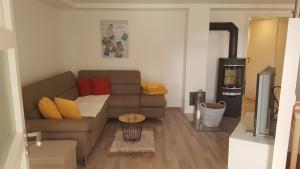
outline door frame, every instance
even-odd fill
[[[12,101],[12,110],[11,114],[15,123],[15,134],[4,165],[4,169],[11,169],[16,168],[25,169],[29,169],[29,166],[27,148],[26,133],[24,116],[22,95],[21,92],[21,85],[19,71],[17,52],[17,46],[15,29],[13,11],[13,4],[12,0],[0,0],[2,8],[2,13],[0,13],[0,16],[3,20],[3,25],[0,26],[0,49],[6,52],[7,56],[3,56],[8,58],[8,65],[10,81],[10,90]]]
[[[246,24],[244,31],[245,32],[244,39],[243,54],[243,58],[245,58],[247,63],[247,56],[249,45],[250,27],[250,22],[253,17],[255,18],[256,17],[262,18],[267,17],[284,17],[288,18],[292,17],[292,15],[290,11],[274,11],[270,12],[260,11],[255,11],[247,13],[245,18],[246,22],[245,24]],[[244,86],[246,83],[246,78],[244,81]],[[246,71],[245,73],[245,79],[246,77]],[[247,71],[247,68],[244,70]],[[245,97],[245,94],[244,95]]]
[[[249,35],[250,31],[249,33],[250,26],[250,22],[251,18],[256,17],[285,17],[289,18],[293,15],[289,12],[291,11],[286,11],[286,13],[280,12],[268,12],[270,13],[262,12],[250,12],[247,14],[245,19],[246,21],[245,25],[246,24],[244,32],[245,32],[244,43],[244,47],[243,56],[246,58],[248,52],[249,40],[248,41],[250,34]]]

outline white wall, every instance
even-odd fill
[[[38,15],[31,16],[32,20],[46,21],[42,24],[23,23],[28,19],[19,19],[19,24],[28,25],[36,25],[30,27],[36,29],[49,31],[48,36],[56,40],[51,40],[53,45],[48,45],[47,56],[44,57],[36,52],[34,57],[29,53],[33,46],[46,46],[42,36],[24,35],[18,40],[24,45],[20,47],[21,56],[27,53],[21,63],[24,84],[32,79],[37,79],[55,72],[60,72],[62,66],[64,70],[72,70],[76,74],[79,69],[138,69],[142,72],[142,77],[147,80],[159,81],[167,85],[169,92],[167,96],[168,106],[184,107],[184,113],[193,113],[193,107],[189,105],[189,93],[201,89],[208,91],[207,95],[209,100],[212,95],[209,91],[213,91],[215,87],[214,80],[216,73],[216,63],[215,61],[220,54],[227,56],[228,44],[228,34],[219,32],[215,33],[216,42],[210,38],[210,43],[214,44],[214,53],[210,53],[208,58],[209,21],[233,21],[239,26],[240,30],[238,52],[239,57],[243,57],[244,53],[246,31],[248,15],[276,15],[290,12],[254,11],[245,9],[254,8],[258,6],[232,5],[237,9],[233,10],[230,5],[188,4],[116,4],[78,3],[71,5],[78,9],[66,10],[61,11],[62,17],[60,23],[52,23],[54,16],[57,18],[60,12],[50,7],[46,9],[42,8]],[[125,19],[129,21],[129,31],[130,35],[129,44],[129,59],[104,59],[101,57],[100,30],[100,19]],[[50,51],[59,53],[59,42],[55,41],[62,35],[63,45],[63,58],[55,57],[59,54],[52,54],[49,56]],[[36,39],[40,38],[37,44],[33,45],[29,42],[31,48],[27,48],[24,42],[33,37]],[[43,68],[44,71],[35,71],[42,69],[40,64],[34,64],[29,67],[30,63],[42,63],[42,59],[45,59],[49,66]],[[19,2],[19,8],[28,6],[32,7],[37,6],[31,4],[33,0],[29,0],[29,3]],[[57,33],[55,35],[57,24],[61,24],[61,34]],[[50,11],[55,12],[50,16],[43,16]],[[18,32],[31,32],[32,30],[23,29]],[[286,6],[272,6],[272,8],[286,8]],[[35,9],[28,10],[27,15],[32,14]],[[61,59],[63,60],[63,66],[60,62],[55,62]],[[262,8],[271,8],[265,4]],[[47,19],[41,19],[40,15]],[[219,33],[222,37],[217,37]],[[24,11],[23,8],[18,11]],[[48,26],[49,23],[54,26]],[[160,36],[152,36],[156,34]],[[238,8],[245,8],[244,10]]]
[[[185,63],[185,86],[184,111],[186,113],[193,113],[193,107],[189,105],[189,98],[190,92],[192,92],[205,89],[206,83],[206,75],[207,67],[211,66],[207,64],[208,39],[209,37],[209,22],[210,8],[206,6],[197,6],[193,7],[189,7],[188,23],[187,36],[187,46],[186,50],[187,53]]]
[[[142,79],[161,82],[166,85],[169,91],[166,96],[169,107],[182,107],[183,74],[184,70],[183,63],[185,53],[185,44],[186,10],[175,10],[71,10],[62,12],[62,20],[63,56],[64,66],[65,70],[70,70],[77,74],[78,70],[85,69],[135,69],[141,71]],[[101,48],[100,20],[128,20],[129,32],[129,58],[103,58]]]
[[[18,51],[19,60],[20,66],[20,71],[22,86],[50,76],[57,73],[61,73],[63,70],[63,66],[61,54],[60,23],[60,11],[55,8],[35,0],[14,0],[14,5],[16,28]]]
[[[229,43],[229,32],[223,31],[210,31],[209,33],[208,52],[207,65],[210,65],[207,67],[206,86],[206,91],[205,89],[206,95],[206,100],[209,101],[213,102],[216,100],[217,90],[218,67],[218,58],[226,58],[228,57]]]
[[[238,47],[238,58],[245,58],[247,50],[248,42],[247,43],[248,38],[249,18],[256,16],[264,17],[271,16],[280,16],[284,17],[292,15],[289,10],[276,10],[278,11],[263,10],[235,9],[237,10],[219,9],[212,9],[210,17],[210,22],[232,22],[239,28]],[[210,75],[216,75],[217,71],[218,57],[228,57],[229,33],[221,31],[209,31],[209,43],[208,58],[207,65],[209,65],[207,69],[206,84],[207,100],[215,100],[216,96],[216,85],[217,77],[213,77]]]
[[[290,15],[289,11],[256,11],[243,9],[237,10],[220,9],[210,11],[210,6],[200,5],[162,5],[159,7],[149,5],[149,9],[133,5],[109,5],[107,10],[103,4],[99,10],[95,5],[90,5],[83,6],[84,10],[64,11],[62,24],[64,41],[64,59],[65,69],[70,69],[76,73],[80,69],[139,69],[144,77],[151,80],[164,82],[170,90],[167,96],[168,106],[184,107],[184,113],[193,113],[193,107],[189,105],[189,93],[201,89],[207,90],[207,100],[215,100],[215,92],[217,69],[217,58],[222,57],[227,57],[228,53],[228,43],[229,33],[223,32],[209,32],[208,27],[209,21],[222,22],[234,22],[239,28],[238,57],[244,57],[245,49],[248,31],[248,18],[252,16]],[[129,23],[130,41],[129,39],[130,58],[118,60],[114,59],[103,59],[100,54],[101,53],[100,42],[100,30],[99,25],[100,19],[128,19]],[[160,64],[155,67],[162,67],[169,70],[160,72],[159,69],[153,69],[153,64],[157,58],[161,60]],[[155,39],[151,34],[159,34],[159,32],[163,34],[159,37],[164,41],[158,40],[144,41],[144,39]],[[173,43],[169,44],[166,39],[173,36],[177,37]],[[150,27],[160,22],[167,23],[153,29]],[[137,32],[138,27],[146,30],[150,33]],[[207,54],[208,50],[208,40],[209,42],[209,54]],[[164,49],[155,51],[155,48]],[[112,10],[113,7],[120,10]],[[150,23],[145,21],[152,21],[149,27]],[[171,58],[171,63],[167,61]],[[143,51],[147,51],[145,55]],[[164,46],[168,43],[167,47]]]

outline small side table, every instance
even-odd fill
[[[119,119],[122,131],[124,141],[126,142],[135,143],[139,141],[140,141],[143,127],[143,123],[145,119],[145,116],[141,114],[125,114],[120,116],[119,116],[118,120]]]

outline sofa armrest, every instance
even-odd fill
[[[59,120],[47,119],[26,119],[26,128],[28,132],[36,131],[47,132],[81,132],[92,131],[92,119],[88,118],[85,118],[80,120],[70,119]]]

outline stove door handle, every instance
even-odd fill
[[[240,92],[222,92],[222,95],[227,96],[240,96],[243,94]]]

